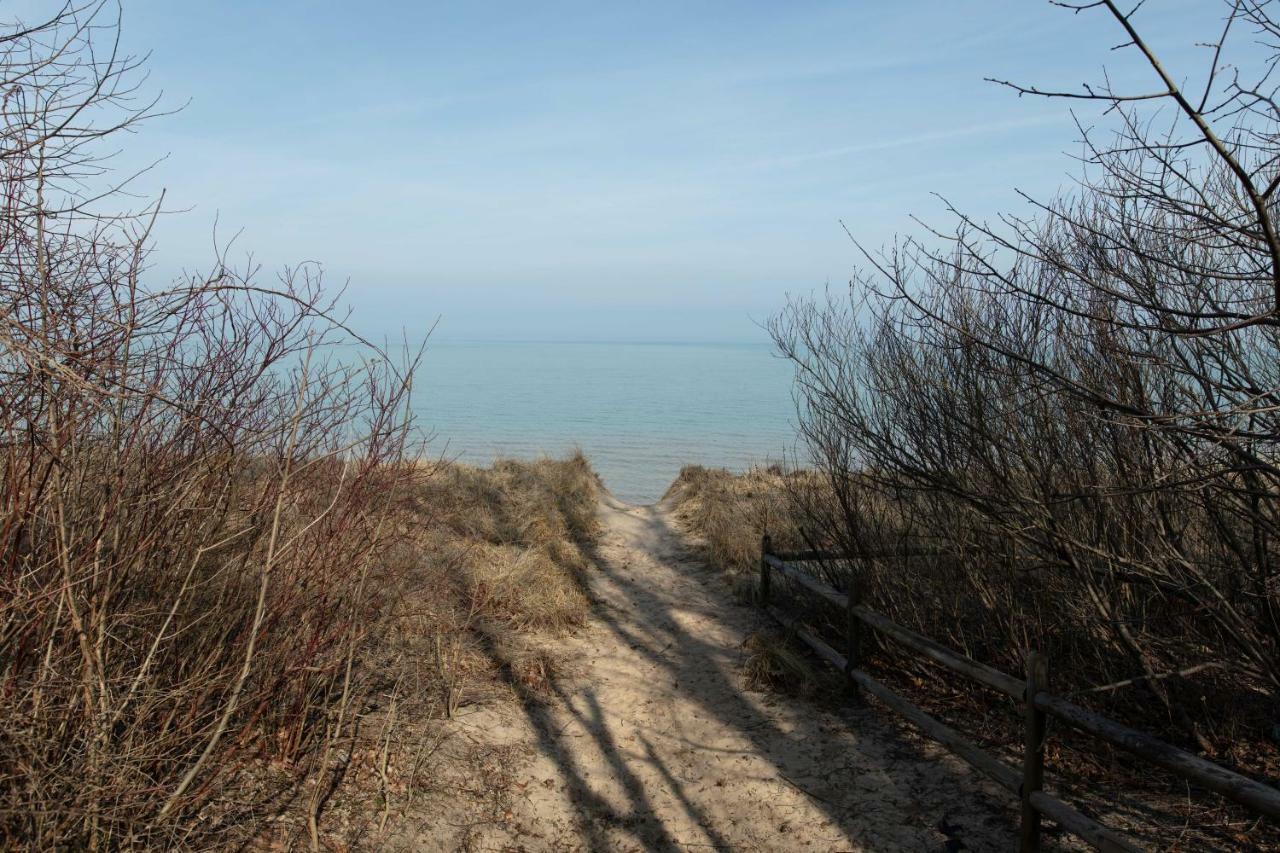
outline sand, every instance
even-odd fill
[[[591,623],[571,637],[554,641],[553,655],[567,659],[569,676],[555,681],[550,699],[528,696],[463,711],[454,723],[453,753],[483,768],[482,778],[447,780],[475,794],[438,799],[399,846],[421,849],[526,850],[816,850],[1015,850],[1016,813],[1010,797],[943,750],[921,739],[872,706],[831,707],[746,689],[740,673],[744,640],[762,623],[760,614],[735,602],[724,582],[699,564],[664,506],[631,506],[607,497],[599,508],[603,529],[596,568],[587,579],[594,604]]]

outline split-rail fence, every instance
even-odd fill
[[[1044,791],[1046,730],[1050,718],[1097,737],[1205,789],[1211,790],[1272,820],[1280,821],[1280,790],[1247,777],[1098,714],[1052,693],[1047,660],[1033,651],[1027,655],[1026,677],[1019,679],[971,659],[898,624],[862,603],[855,583],[846,595],[795,564],[850,560],[850,556],[814,551],[775,554],[767,535],[762,540],[758,603],[824,660],[842,672],[856,685],[1017,797],[1021,801],[1020,852],[1029,853],[1040,850],[1042,817],[1048,818],[1100,851],[1138,851],[1130,840]],[[1022,766],[1017,768],[986,752],[958,732],[932,717],[861,669],[865,631],[876,631],[912,652],[1009,697],[1022,707],[1025,728]],[[772,603],[773,572],[845,611],[844,654]]]

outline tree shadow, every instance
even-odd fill
[[[826,711],[804,700],[749,693],[740,684],[741,641],[764,621],[759,614],[733,602],[724,580],[690,561],[679,536],[660,514],[640,507],[624,531],[632,546],[675,568],[679,578],[658,578],[597,546],[591,554],[593,564],[580,579],[592,602],[595,621],[647,665],[647,673],[606,671],[610,688],[619,688],[618,677],[634,679],[635,694],[669,702],[675,718],[661,728],[643,727],[637,707],[604,707],[598,685],[552,685],[550,699],[534,694],[504,658],[497,638],[481,631],[481,641],[519,698],[544,754],[557,765],[576,810],[585,844],[592,850],[615,850],[623,838],[644,849],[777,849],[819,815],[843,838],[835,849],[909,850],[955,850],[1012,845],[1017,834],[1012,801],[995,800],[976,772],[922,753],[921,744],[865,706]],[[818,815],[784,820],[764,792],[796,789]],[[588,735],[604,766],[584,767],[583,750],[563,734],[571,725]],[[685,735],[683,721],[697,719],[733,743],[729,748]],[[727,784],[745,786],[746,796],[725,798],[717,788]],[[619,745],[619,729],[630,729],[638,749]],[[735,777],[729,761],[743,763],[756,774]],[[683,762],[684,779],[670,757],[694,755]]]

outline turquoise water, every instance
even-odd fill
[[[531,458],[542,454],[561,455],[580,447],[613,493],[628,502],[651,503],[660,498],[684,464],[698,464],[741,470],[750,466],[790,458],[795,444],[790,367],[765,344],[687,344],[431,342],[414,391],[419,422],[435,436],[430,446],[434,454],[482,465],[498,457]]]

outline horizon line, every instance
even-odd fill
[[[429,336],[426,340],[428,346],[432,343],[493,343],[578,345],[591,344],[637,345],[712,346],[757,346],[772,347],[773,341],[729,340],[702,340],[680,339],[667,340],[653,339],[630,339],[542,338],[497,338],[441,337]]]

